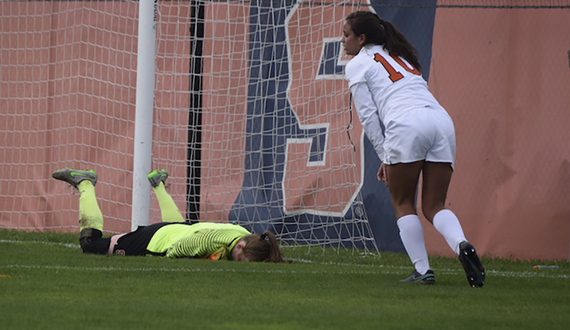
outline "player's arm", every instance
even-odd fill
[[[365,82],[360,82],[351,85],[350,88],[352,94],[359,119],[367,136],[382,162],[384,162],[384,151],[383,146],[384,140],[383,131],[381,126],[377,108],[375,102],[373,101],[371,93]]]
[[[190,236],[180,239],[169,248],[166,253],[166,257],[173,258],[199,258],[220,260],[227,259],[226,251],[226,247],[221,247],[210,239],[212,235],[205,233],[199,232]]]
[[[181,239],[176,242],[168,249],[166,253],[166,257],[173,258],[182,258],[187,257],[192,258],[196,258],[200,256],[204,253],[204,246],[201,245],[198,235],[193,235]]]

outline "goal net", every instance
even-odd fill
[[[188,221],[236,222],[254,232],[273,231],[282,242],[288,244],[376,248],[360,193],[363,180],[362,132],[357,120],[352,118],[349,92],[342,75],[346,60],[339,40],[344,18],[359,7],[359,1],[205,1],[156,1],[156,55],[152,140],[152,168],[169,170],[169,191]],[[0,123],[0,189],[1,227],[28,230],[77,231],[77,198],[59,182],[51,179],[51,172],[62,167],[93,169],[98,173],[97,195],[105,220],[105,231],[111,233],[130,231],[133,188],[133,152],[136,106],[138,21],[139,1],[0,1],[0,103],[3,119]],[[135,219],[142,223],[161,222],[157,201],[152,197],[149,219]]]

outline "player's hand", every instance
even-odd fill
[[[208,257],[205,259],[210,260],[227,260],[228,258],[227,250],[224,246],[220,247]]]
[[[383,181],[387,183],[386,166],[383,162],[378,170],[377,177],[379,181]]]

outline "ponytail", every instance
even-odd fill
[[[391,22],[385,21],[381,21],[385,31],[386,40],[384,47],[390,54],[402,57],[403,58],[418,70],[421,70],[421,66],[419,62],[419,58],[417,50],[412,46],[403,33],[398,30]]]
[[[273,233],[269,231],[265,231],[262,235],[254,234],[243,237],[242,240],[246,243],[243,249],[244,256],[250,261],[265,262],[282,263],[284,262],[277,239]]]
[[[379,45],[383,45],[386,50],[392,55],[402,57],[413,66],[417,69],[421,71],[421,66],[419,62],[419,56],[417,51],[407,39],[404,34],[395,27],[391,22],[383,20],[376,14],[368,11],[356,11],[347,16],[346,20],[349,24],[355,36],[366,35],[364,45],[372,44]]]

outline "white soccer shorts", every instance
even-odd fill
[[[385,135],[384,148],[387,164],[408,163],[423,160],[434,162],[438,162],[451,163],[452,168],[455,160],[456,148],[455,132],[452,119],[444,110],[427,107],[411,109],[389,122],[385,130]]]

